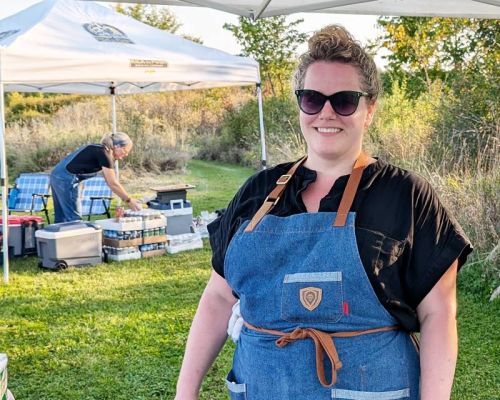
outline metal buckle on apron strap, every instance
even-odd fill
[[[274,204],[275,206],[280,199],[280,197],[279,196],[274,199],[270,198],[270,196],[267,196],[265,200],[264,199],[264,203],[271,203],[273,207],[274,206]]]
[[[292,175],[290,174],[283,174],[285,175],[281,175],[276,182],[277,185],[285,185],[289,182],[292,177]]]
[[[293,175],[285,175],[287,174],[280,176],[276,182],[277,185],[287,185]],[[275,199],[271,198],[271,195],[268,195],[264,201],[266,203],[272,203],[273,206],[275,206],[278,202],[280,200],[280,196],[277,196]]]
[[[335,337],[342,337],[344,338],[400,329],[400,326],[388,326],[364,330],[340,332],[326,332],[311,328],[297,328],[291,332],[285,332],[256,327],[245,321],[244,323],[247,328],[258,332],[271,334],[279,337],[275,342],[278,347],[282,348],[294,341],[310,338],[314,341],[315,348],[317,376],[323,387],[331,387],[336,383],[337,377],[337,371],[342,367],[342,363],[339,358],[333,339]],[[331,381],[327,383],[324,370],[324,364],[323,355],[326,354],[332,366],[332,374]]]

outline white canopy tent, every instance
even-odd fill
[[[112,95],[114,112],[114,94],[124,94],[209,88],[236,85],[256,84],[259,103],[260,124],[262,145],[262,159],[265,164],[265,149],[259,69],[257,63],[249,58],[234,56],[219,50],[206,47],[142,23],[99,4],[72,0],[45,0],[0,21],[0,148],[3,228],[3,248],[8,249],[7,208],[7,173],[5,151],[4,91],[98,94]],[[8,283],[8,251],[3,251],[3,272],[4,282]]]
[[[500,0],[364,0],[237,0],[120,0],[120,2],[158,4],[177,6],[202,6],[256,19],[265,17],[302,12],[315,12],[349,14],[409,16],[446,17],[483,18],[500,18]]]

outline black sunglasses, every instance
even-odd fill
[[[357,109],[359,103],[359,99],[364,96],[370,97],[369,93],[354,91],[341,91],[328,96],[325,95],[317,91],[308,89],[300,89],[295,91],[297,97],[299,108],[306,114],[311,115],[318,114],[323,108],[326,102],[329,101],[336,114],[343,116],[348,116],[353,114]]]

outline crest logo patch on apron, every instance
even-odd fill
[[[309,287],[300,289],[300,301],[303,306],[310,311],[312,311],[318,307],[321,302],[322,298],[322,289],[314,287]]]

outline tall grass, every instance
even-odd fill
[[[498,202],[500,183],[500,145],[497,115],[493,115],[489,121],[470,114],[458,112],[456,101],[452,96],[446,94],[443,87],[438,82],[428,92],[413,100],[408,99],[403,88],[393,88],[392,95],[381,99],[377,117],[366,138],[366,145],[372,153],[379,155],[403,167],[414,171],[425,177],[439,193],[441,199],[463,227],[477,249],[474,257],[485,258],[500,240],[500,211]],[[467,121],[477,118],[477,123],[472,126]],[[497,265],[496,269],[500,274],[500,269]]]
[[[157,93],[128,96],[117,96],[117,129],[128,133],[134,141],[135,147],[124,163],[137,171],[146,171],[159,172],[183,169],[192,152],[193,144],[200,135],[215,136],[218,132],[220,124],[227,111],[254,96],[252,90],[247,88],[222,88],[209,90],[168,93]],[[15,95],[8,119],[12,121],[8,125],[6,131],[7,159],[10,177],[14,177],[21,172],[42,171],[49,170],[65,155],[84,143],[97,143],[104,134],[111,131],[111,100],[109,96],[94,96],[78,97],[79,101],[59,108],[54,106],[55,113],[35,118],[25,118],[33,113],[29,110],[25,110],[23,119],[13,117],[17,102],[22,101]],[[34,100],[26,100],[29,105]],[[53,109],[45,107],[47,112]],[[40,102],[36,99],[35,106]]]

